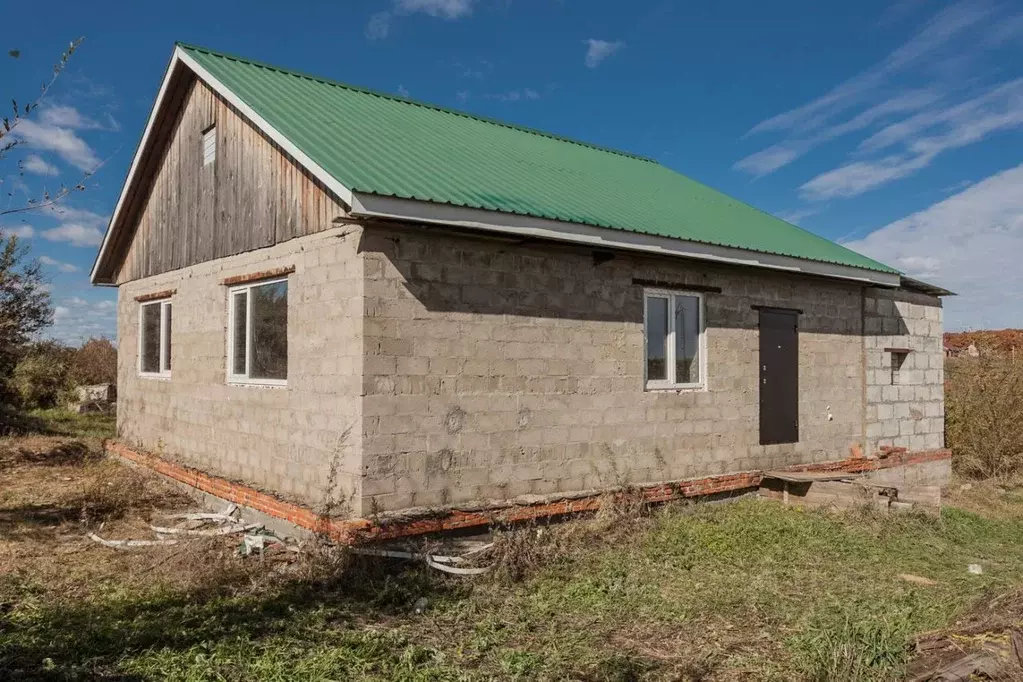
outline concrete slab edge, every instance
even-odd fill
[[[368,519],[338,519],[326,517],[306,507],[286,501],[246,485],[215,476],[184,466],[150,453],[138,451],[115,439],[104,443],[107,453],[152,470],[173,480],[224,501],[234,503],[266,516],[282,520],[313,533],[324,534],[339,542],[353,544],[499,524],[507,524],[597,510],[610,499],[639,496],[644,502],[653,503],[742,492],[759,486],[764,474],[762,470],[731,473],[678,481],[639,485],[627,490],[592,491],[585,494],[558,494],[521,501],[510,500],[503,504],[469,507],[409,510]],[[879,459],[855,458],[787,467],[787,471],[861,473],[948,459],[952,453],[946,449],[913,452],[891,452]]]

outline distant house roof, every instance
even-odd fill
[[[651,159],[323,79],[189,45],[178,45],[93,272],[93,282],[109,281],[110,264],[106,262],[110,233],[119,227],[119,212],[172,72],[181,62],[223,96],[337,194],[354,216],[387,217],[481,228],[514,229],[527,236],[559,238],[613,247],[629,248],[861,280],[896,287],[902,281],[895,269],[761,211],[684,176]]]

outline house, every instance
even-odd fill
[[[424,507],[434,509],[566,498],[617,485],[683,481],[843,460],[851,453],[941,452],[944,442],[942,296],[949,293],[741,203],[645,158],[181,44],[172,57],[91,274],[93,283],[118,287],[118,445],[197,472],[195,480],[229,481],[313,507],[330,502],[355,518]]]

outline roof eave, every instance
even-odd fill
[[[547,239],[609,249],[619,249],[812,275],[858,282],[876,286],[899,287],[901,282],[900,274],[785,256],[648,234],[487,210],[355,191],[352,195],[350,216],[354,217],[386,219],[471,229],[530,238]]]
[[[951,291],[936,285],[925,282],[921,280],[903,275],[901,284],[902,288],[937,297],[950,296],[956,296],[957,294]]]

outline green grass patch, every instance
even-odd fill
[[[112,413],[96,413],[80,414],[61,409],[31,410],[27,417],[36,420],[36,431],[42,434],[81,438],[113,438],[116,432],[116,415]]]
[[[132,679],[228,680],[345,679],[390,680],[666,680],[670,679],[895,680],[902,676],[913,634],[944,626],[984,595],[1023,584],[1023,520],[987,517],[950,507],[938,519],[920,515],[883,516],[866,510],[841,513],[811,512],[751,499],[732,504],[671,506],[644,518],[578,521],[516,534],[515,549],[532,557],[529,566],[509,577],[472,581],[450,577],[422,568],[361,562],[327,579],[295,576],[174,590],[161,585],[123,586],[114,575],[86,599],[65,600],[58,585],[40,585],[24,579],[0,584],[0,670],[56,678],[128,675]],[[909,583],[897,577],[908,572],[938,581],[933,587]],[[966,573],[970,562],[984,565],[983,576]],[[412,605],[425,596],[427,612],[416,615]]]

